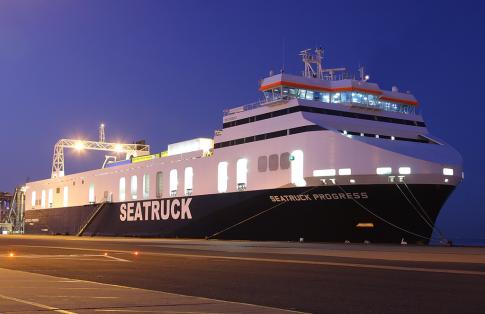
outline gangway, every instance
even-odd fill
[[[5,222],[2,223],[2,229],[7,229],[11,233],[24,233],[24,224],[25,202],[25,192],[26,186],[18,186],[15,190],[9,210],[6,216]]]

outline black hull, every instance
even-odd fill
[[[405,185],[376,184],[376,185],[327,186],[277,189],[218,194],[145,201],[105,204],[85,230],[84,235],[199,238],[270,241],[297,241],[303,237],[304,241],[321,242],[361,242],[367,240],[371,242],[398,243],[403,238],[409,243],[428,243],[433,231],[430,225],[434,224],[441,208],[455,187],[448,185],[409,185],[410,192]],[[25,233],[34,234],[77,234],[96,209],[96,205],[26,211]],[[157,206],[165,207],[158,211]],[[430,224],[424,222],[424,216]],[[426,213],[421,212],[421,208],[425,209]],[[163,217],[162,213],[169,217]]]

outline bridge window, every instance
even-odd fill
[[[131,176],[131,198],[132,200],[136,200],[137,198],[137,176],[135,175],[133,176]]]
[[[218,167],[218,192],[221,193],[227,192],[228,171],[228,162],[219,162]]]
[[[157,198],[161,198],[163,195],[163,172],[159,171],[156,175],[156,194]]]
[[[331,102],[334,103],[339,103],[341,102],[340,97],[340,93],[333,93],[331,97]]]
[[[120,202],[124,202],[126,198],[126,193],[125,195],[126,187],[126,181],[125,177],[121,177],[119,181],[119,200]]]
[[[144,174],[143,177],[143,199],[147,199],[149,198],[150,184],[150,178],[149,174]]]

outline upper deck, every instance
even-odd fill
[[[408,92],[404,93],[398,91],[397,87],[393,87],[391,91],[383,90],[375,83],[368,82],[369,76],[364,74],[363,68],[359,69],[361,79],[356,79],[355,75],[349,74],[344,68],[332,69],[323,69],[321,62],[323,58],[323,50],[316,49],[316,56],[311,56],[307,50],[301,53],[305,67],[304,75],[300,76],[283,73],[272,75],[261,80],[259,91],[263,91],[264,97],[261,101],[223,111],[225,116],[265,106],[274,101],[293,98],[316,101],[329,104],[340,104],[378,111],[394,112],[409,115],[415,115],[418,107],[418,102],[415,97]],[[317,70],[313,70],[311,64],[317,64]]]

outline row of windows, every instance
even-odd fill
[[[303,155],[297,151],[291,155],[287,152],[280,154],[272,154],[268,156],[260,156],[258,159],[258,172],[273,171],[280,169],[287,169],[292,168],[292,182],[301,184],[303,177]],[[125,202],[129,196],[131,200],[137,200],[139,196],[138,192],[138,176],[134,175],[129,177],[130,187],[128,196],[127,194],[127,178],[122,176],[119,180],[119,202]],[[237,191],[243,191],[247,189],[248,160],[245,158],[239,158],[236,163],[236,187]],[[227,192],[228,188],[228,170],[229,164],[226,160],[218,163],[217,172],[217,188],[219,193]],[[46,209],[46,201],[48,207],[53,207],[53,190],[52,188],[47,191],[47,198],[45,189],[41,191],[41,199],[37,200],[36,190],[32,192],[32,207],[39,206]],[[193,177],[194,175],[192,166],[184,168],[184,195],[188,196],[192,195],[193,187]],[[171,169],[169,173],[169,196],[173,197],[177,196],[179,183],[177,169]],[[144,174],[142,180],[142,196],[144,200],[150,198],[150,174]],[[156,197],[161,199],[164,195],[163,190],[163,181],[164,175],[162,171],[156,172]],[[95,187],[94,183],[90,183],[88,193],[88,202],[92,204],[96,203]],[[68,186],[63,187],[64,195],[64,201],[63,206],[68,206]],[[105,195],[106,201],[111,201],[110,195]],[[293,161],[297,166],[296,171],[292,165]],[[55,192],[60,193],[60,188],[57,188]]]
[[[408,138],[391,136],[387,135],[383,135],[368,133],[357,132],[342,130],[338,130],[344,135],[346,135],[350,137],[355,136],[369,137],[376,138],[395,140],[402,141],[406,141],[423,143],[432,144],[437,144],[436,142],[423,138]]]
[[[247,159],[242,158],[237,161],[237,172],[236,176],[237,184],[237,191],[245,190],[247,185]],[[227,191],[227,185],[228,175],[227,171],[228,167],[228,162],[220,162],[218,165],[218,191],[222,193]],[[184,195],[188,196],[192,195],[193,187],[193,167],[186,167],[184,171]],[[178,172],[176,168],[169,171],[169,196],[173,197],[177,196],[179,182],[178,181]],[[163,172],[160,171],[156,173],[156,198],[163,198]],[[138,187],[137,176],[131,176],[130,181],[130,195],[132,200],[136,200],[138,197]],[[124,202],[126,199],[126,177],[121,177],[119,181],[119,201]],[[145,199],[149,198],[150,189],[149,184],[149,175],[145,174],[143,177],[143,198]]]
[[[414,126],[425,127],[425,123],[420,121],[409,120],[403,119],[386,117],[374,115],[350,112],[306,106],[296,106],[287,108],[263,114],[241,119],[229,122],[223,123],[223,128],[227,128],[262,120],[272,118],[297,112],[307,112],[352,118],[358,119],[369,120],[375,121],[391,123],[409,125]]]
[[[193,167],[186,167],[184,173],[184,195],[188,196],[192,195],[193,175]],[[176,196],[178,188],[178,176],[177,169],[172,169],[169,174],[169,196]],[[150,196],[150,174],[143,174],[142,185],[142,198],[147,200]],[[136,175],[130,177],[130,194],[131,200],[138,200],[138,179]],[[163,197],[163,172],[160,171],[156,173],[156,194],[157,198]],[[127,199],[126,194],[126,177],[121,177],[119,181],[119,201],[124,201]]]
[[[277,154],[273,154],[268,156],[260,156],[258,159],[258,171],[261,172],[266,172],[269,168],[269,171],[275,171],[279,169],[285,170],[290,168],[290,155],[288,152],[284,152],[286,153],[282,153],[279,157]]]
[[[214,146],[215,149],[220,148],[231,146],[258,141],[269,139],[306,132],[314,131],[327,130],[319,125],[306,125],[308,126],[297,127],[295,128],[282,130],[268,133],[260,134],[255,136],[251,136],[223,142],[215,143]]]
[[[300,127],[290,129],[272,132],[233,140],[223,142],[215,143],[214,145],[214,149],[222,148],[237,145],[263,140],[284,136],[296,134],[304,132],[326,130],[326,129],[318,125],[310,125],[306,126]],[[338,130],[344,134],[350,137],[354,135],[359,136],[387,139],[393,140],[426,143],[436,144],[436,143],[427,139],[415,138],[393,137],[395,136],[382,135],[367,133],[362,133],[350,131]]]
[[[385,111],[398,112],[408,114],[415,114],[415,106],[401,103],[387,101],[379,99],[379,96],[373,94],[354,91],[342,92],[335,92],[333,93],[310,90],[288,87],[280,87],[274,89],[265,91],[264,94],[266,100],[272,100],[290,96],[301,99],[319,101],[326,103],[352,103],[375,109],[380,109]]]
[[[37,193],[36,191],[32,191],[31,198],[31,204],[32,208],[33,208],[37,206],[41,206],[41,208],[44,208],[49,207],[49,208],[53,207],[54,196],[53,189],[51,188],[47,190],[47,199],[46,196],[46,190],[42,190],[41,193],[41,198],[37,200]],[[63,189],[63,206],[67,207],[68,205],[68,200],[69,190],[68,186],[64,186]],[[60,192],[60,188],[56,188],[56,193],[59,194]]]

